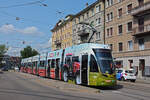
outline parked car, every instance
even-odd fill
[[[121,80],[122,76],[122,74],[123,70],[116,70],[116,78],[117,80]]]
[[[8,71],[8,67],[6,66],[5,66],[0,69],[3,71]]]
[[[16,67],[14,67],[14,71],[19,71],[19,69],[16,65]]]
[[[118,71],[117,69],[116,78],[119,80],[125,81],[130,80],[128,81],[135,82],[136,81],[136,77],[134,73],[134,70],[132,69],[127,70],[123,69],[119,69]]]

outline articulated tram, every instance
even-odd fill
[[[116,84],[116,78],[115,69],[112,56],[111,53],[111,51],[108,45],[98,44],[90,43],[86,43],[84,44],[76,45],[74,46],[59,50],[53,51],[46,53],[41,54],[33,57],[27,58],[22,60],[22,68],[20,69],[25,69],[29,71],[27,71],[21,70],[24,72],[26,72],[41,76],[41,77],[45,77],[54,79],[61,80],[67,82],[71,81],[77,84],[80,84],[92,86],[115,86]]]

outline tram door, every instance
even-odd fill
[[[51,60],[49,58],[48,62],[47,75],[48,78],[50,78],[50,72],[51,64]]]
[[[88,55],[82,55],[81,68],[81,76],[82,84],[87,85],[88,81]]]
[[[55,78],[58,79],[59,79],[59,69],[60,63],[60,59],[56,59],[56,63],[55,74]]]

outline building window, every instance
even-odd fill
[[[100,32],[97,32],[96,35],[96,40],[99,40],[100,38]]]
[[[98,18],[98,24],[101,24],[101,18]]]
[[[82,19],[84,20],[84,15],[82,15]]]
[[[123,68],[123,61],[122,60],[120,61],[115,61],[116,67],[117,68]]]
[[[107,37],[109,37],[109,27],[107,30]]]
[[[118,34],[121,35],[123,31],[122,26],[123,25],[119,25],[118,28]]]
[[[101,5],[97,5],[99,6],[96,6],[96,13],[97,13],[101,11]]]
[[[110,19],[110,17],[108,13],[107,16],[107,23]]]
[[[128,51],[132,51],[133,49],[133,44],[132,40],[130,41],[128,41]]]
[[[110,31],[110,36],[112,36],[113,32],[113,28],[111,26]]]
[[[133,66],[133,60],[128,60],[129,62],[129,67],[132,68],[133,68],[132,64]]]
[[[113,28],[111,27],[112,28],[108,28],[107,31],[107,37],[108,37],[112,36],[113,32]]]
[[[129,4],[127,7],[128,12],[127,10],[128,15],[130,13],[131,13],[132,8],[132,4]]]
[[[110,4],[113,5],[113,0],[110,0]]]
[[[138,44],[139,42],[139,50],[144,50],[145,46],[144,48],[144,39],[142,38],[143,39],[139,39]]]
[[[97,26],[101,24],[101,18],[97,18],[99,19],[96,19],[96,24]]]
[[[140,17],[138,20],[138,31],[140,32],[144,32],[144,17]]]
[[[107,3],[107,8],[110,4],[109,0],[107,0],[107,1],[106,5]]]
[[[128,22],[127,24],[127,28],[128,32],[131,31],[132,31],[132,22]]]
[[[89,17],[89,12],[86,13],[87,17],[88,19]]]
[[[118,0],[118,2],[121,2],[125,0],[123,0]]]
[[[139,6],[143,6],[144,4],[144,0],[138,0],[139,4]]]
[[[113,51],[113,44],[109,44],[110,49]]]
[[[80,22],[80,16],[78,19],[78,22]]]
[[[107,0],[106,5],[107,7],[113,5],[113,0]]]
[[[107,14],[107,22],[112,20],[113,18],[113,13],[111,12]]]
[[[113,5],[113,0],[107,0],[107,6],[109,6]]]
[[[92,17],[94,14],[94,8],[91,9]]]
[[[122,8],[118,9],[118,17],[120,18],[122,15]]]
[[[113,18],[113,13],[111,11],[110,16],[110,20],[114,19]]]
[[[123,43],[121,41],[119,44],[119,49],[118,47],[119,51],[119,52],[123,51]]]
[[[74,19],[74,24],[76,24],[76,19]]]

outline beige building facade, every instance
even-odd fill
[[[145,25],[149,25],[150,18],[148,13],[147,12],[146,16],[141,14],[140,16],[136,17],[136,13],[138,15],[135,10],[139,9],[146,4],[147,6],[147,2],[150,0],[106,0],[105,5],[106,3],[106,7],[105,20],[106,20],[105,27],[105,32],[106,44],[109,44],[112,49],[113,53],[113,56],[115,60],[117,67],[120,67],[126,69],[134,68],[138,77],[141,78],[145,77],[150,75],[150,61],[149,63],[150,57],[150,38],[147,33],[147,36],[144,36],[145,32],[144,33],[144,34],[137,35],[139,30],[139,21],[136,21],[140,18],[143,18],[143,16],[145,20],[144,21]],[[145,15],[145,11],[143,7],[143,12]],[[150,12],[150,9],[147,8],[147,11]],[[143,4],[140,3],[143,1]]]
[[[63,49],[67,47],[72,46],[72,20],[74,16],[75,15],[69,15],[64,18],[66,19],[61,20],[58,22],[57,23],[53,29],[51,30],[52,34],[52,48],[53,52],[55,50]]]
[[[99,43],[103,44],[104,42],[104,4],[103,0],[97,0],[97,1],[90,5],[86,4],[86,8],[81,11],[75,15],[74,19],[73,20],[73,28],[72,26],[73,32],[73,44],[75,45],[83,43],[89,43],[87,42],[94,43]]]

